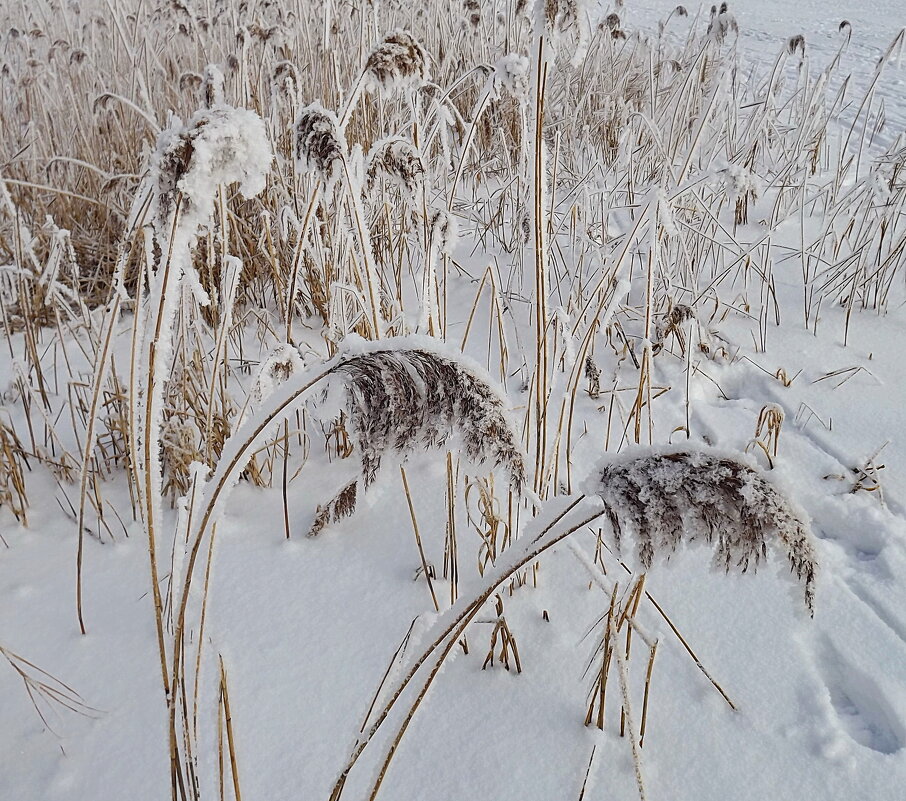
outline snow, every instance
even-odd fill
[[[261,422],[296,403],[303,387],[355,355],[423,349],[482,379],[519,437],[531,393],[520,390],[518,374],[491,381],[497,353],[474,337],[460,354],[480,274],[497,255],[483,250],[472,224],[449,210],[434,216],[428,259],[448,258],[459,273],[449,288],[447,342],[411,334],[370,342],[350,333],[336,347],[300,325],[298,346],[249,336],[241,345],[257,367],[238,379],[252,398],[218,464],[191,466],[200,497],[182,509],[195,517],[178,526],[158,486],[155,499],[169,531],[196,531],[198,511],[212,501],[217,527],[201,680],[199,776],[215,798],[217,774],[215,654],[227,667],[243,797],[251,799],[326,799],[351,751],[380,711],[415,667],[412,680],[350,773],[343,798],[365,798],[432,667],[439,667],[384,778],[380,798],[538,801],[565,798],[639,798],[630,742],[619,734],[619,686],[612,671],[605,731],[583,727],[593,657],[614,588],[622,602],[635,580],[598,541],[599,519],[554,543],[567,527],[600,512],[595,495],[601,472],[653,451],[627,449],[629,421],[610,416],[607,403],[625,388],[616,353],[599,344],[600,398],[577,391],[571,470],[576,493],[547,499],[534,521],[527,507],[517,511],[520,538],[480,575],[474,566],[483,540],[458,506],[459,600],[450,605],[450,582],[442,576],[446,535],[445,468],[435,449],[402,457],[428,562],[436,568],[435,588],[445,604],[434,613],[397,470],[384,468],[355,514],[310,539],[304,537],[317,508],[359,469],[324,446],[322,432],[309,422],[288,483],[288,541],[280,487],[256,488],[240,478],[233,459],[271,443],[275,432]],[[709,303],[672,330],[657,323],[657,342],[634,341],[652,354],[652,385],[673,390],[652,400],[661,455],[688,450],[741,460],[781,491],[793,516],[808,522],[819,566],[813,619],[803,612],[802,591],[783,556],[744,575],[715,570],[701,549],[684,548],[652,563],[636,623],[646,639],[658,642],[645,741],[638,754],[647,798],[653,801],[856,799],[899,801],[906,785],[906,364],[906,309],[899,298],[882,314],[827,304],[816,331],[802,322],[802,285],[798,261],[786,261],[781,229],[772,262],[782,324],[761,328],[748,309],[708,320]],[[18,675],[0,658],[0,799],[127,799],[157,801],[170,795],[167,723],[142,522],[130,518],[130,491],[121,470],[104,483],[111,534],[89,519],[84,568],[86,636],[79,635],[74,609],[77,488],[37,464],[28,471],[29,526],[0,509],[0,643],[72,687],[95,712],[86,717],[43,703],[49,727],[37,715]],[[806,59],[823,66],[841,45],[840,18],[852,23],[843,62],[863,87],[906,18],[900,0],[863,4],[763,1],[732,3],[743,67],[770,64],[794,34],[805,35]],[[153,165],[182,132],[195,131],[193,156],[177,185],[193,206],[177,236],[178,268],[197,284],[188,251],[215,212],[218,186],[235,182],[247,198],[264,190],[272,156],[265,126],[254,112],[222,106],[225,78],[217,67],[206,68],[215,105],[165,133]],[[507,578],[498,590],[524,669],[482,668],[495,619],[495,582],[528,554],[553,541],[523,586]],[[0,417],[29,437],[22,384],[30,367],[0,349]],[[889,145],[906,127],[903,69],[892,62],[878,88],[888,122],[876,145]],[[585,351],[569,311],[554,298],[552,305],[563,371],[552,383],[559,391]],[[638,256],[628,246],[612,295],[597,292],[603,332],[638,286]],[[647,654],[641,634],[628,659],[616,654],[631,698],[633,729],[640,724]],[[739,165],[714,164],[709,177],[732,197],[767,194],[762,179]],[[616,13],[654,35],[676,0],[628,0]],[[523,99],[529,62],[512,54],[494,65],[493,89]],[[637,200],[668,234],[678,237],[670,191],[654,188]],[[46,364],[69,357],[77,374],[92,375],[86,342],[55,343],[42,340]],[[783,419],[772,471],[755,426],[764,408]],[[367,83],[374,90],[409,90],[428,79],[426,64]],[[230,311],[246,258],[223,253],[222,294]],[[128,370],[131,318],[115,326],[114,357],[118,370]],[[156,358],[169,364],[176,306],[166,306]],[[32,398],[32,421],[57,421],[67,389],[61,382],[46,411]],[[186,569],[185,550],[178,540],[161,562],[178,577]],[[468,655],[444,630],[468,613]],[[877,170],[870,185],[876,204],[890,200],[889,176]],[[670,22],[665,35],[682,37],[696,12],[707,20],[708,5]],[[508,348],[532,350],[531,331],[523,326],[509,332]],[[499,302],[521,320],[530,316],[507,286]],[[79,433],[70,430],[52,449],[80,455]],[[473,328],[490,330],[494,314],[481,297]],[[318,104],[307,108],[325,114],[347,153],[338,117]],[[25,351],[25,333],[8,338],[16,357]],[[299,153],[300,171],[322,169],[315,159]],[[151,399],[158,414],[168,370]],[[428,294],[431,320],[440,319],[439,299]],[[34,260],[31,234],[22,222],[24,247]],[[727,15],[721,24],[728,41],[736,36]],[[565,31],[558,46],[576,47],[572,32]],[[732,699],[732,709],[695,659]],[[374,258],[356,239],[367,271]],[[365,215],[360,192],[347,205]],[[452,646],[445,661],[430,645]],[[157,278],[151,299],[168,293]],[[490,588],[488,603],[469,606]],[[154,233],[169,237],[159,216]]]

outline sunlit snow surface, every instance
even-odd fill
[[[821,566],[814,619],[809,618],[778,561],[742,578],[713,572],[694,549],[654,567],[645,586],[739,710],[730,709],[650,602],[642,601],[638,622],[658,642],[642,763],[650,801],[746,801],[820,799],[898,801],[906,788],[906,313],[901,306],[884,315],[855,314],[843,346],[844,310],[827,307],[817,337],[802,327],[797,265],[776,274],[785,325],[768,329],[766,353],[753,349],[752,322],[729,316],[720,333],[747,358],[703,367],[714,381],[694,385],[690,421],[696,436],[741,451],[751,440],[760,408],[776,403],[785,413],[776,472],[811,519]],[[325,465],[295,487],[290,503],[294,539],[285,542],[280,494],[237,486],[218,533],[205,646],[227,664],[243,798],[327,800],[396,648],[419,615],[407,654],[428,643],[434,613],[424,581],[415,579],[420,563],[397,470],[388,470],[351,519],[312,539],[303,538],[317,506],[340,487],[342,468]],[[0,509],[0,614],[0,642],[66,682],[96,711],[90,718],[63,712],[41,724],[17,675],[0,659],[0,800],[86,799],[154,801],[170,797],[166,723],[142,529],[127,518],[114,543],[87,538],[85,577],[88,636],[79,636],[74,612],[75,526],[61,493],[79,494],[39,469],[28,477],[32,507],[27,530]],[[638,798],[628,738],[620,738],[615,674],[604,733],[583,726],[591,677],[583,675],[596,646],[613,581],[625,589],[629,577],[611,556],[604,576],[594,564],[595,537],[584,530],[542,558],[537,585],[502,594],[508,623],[517,638],[523,673],[483,667],[495,611],[490,604],[468,631],[469,655],[456,648],[414,718],[388,772],[381,799],[556,801],[579,798],[589,765],[585,799]],[[853,27],[844,67],[862,87],[906,18],[902,0],[858,3],[760,0],[732,4],[741,32],[742,65],[770,61],[792,35],[805,35],[816,70],[837,51],[843,18]],[[412,459],[408,471],[427,558],[443,564],[445,471],[442,462],[430,454]],[[576,413],[588,422],[572,469],[581,477],[602,457],[606,412],[583,393]],[[887,144],[906,126],[906,69],[891,64],[877,93],[885,103]],[[871,492],[850,493],[852,469],[884,446],[880,456],[885,505]],[[655,26],[677,3],[626,0],[626,24]],[[473,564],[479,542],[461,515],[462,596],[481,582]],[[364,798],[380,766],[367,750],[350,778],[344,798]],[[645,648],[636,639],[628,672],[637,726],[645,675]],[[683,395],[673,392],[657,411],[660,432],[685,424]],[[217,686],[212,671],[202,695],[201,730],[212,739]],[[475,288],[463,285],[453,300],[459,313],[450,333],[455,343],[464,330]],[[200,774],[216,788],[216,741],[201,740]],[[683,384],[684,361],[659,361],[657,384]],[[13,368],[4,349],[0,353],[0,389],[12,380]],[[130,509],[124,484],[104,491],[122,509]],[[508,389],[514,406],[527,402],[515,381]],[[773,377],[780,368],[796,379],[787,387]],[[567,506],[558,498],[547,515]]]

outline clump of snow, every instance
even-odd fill
[[[731,199],[743,198],[749,195],[756,198],[761,196],[763,188],[762,182],[756,174],[739,163],[731,163],[718,173],[721,179],[723,188]]]
[[[194,234],[196,228],[208,225],[214,213],[214,202],[218,187],[239,182],[239,190],[244,197],[253,197],[264,189],[273,157],[263,120],[252,111],[223,105],[197,111],[185,127],[177,117],[160,136],[151,161],[151,175],[156,179],[156,195],[153,199],[158,236],[169,235],[167,220],[175,202],[176,191],[181,192],[187,202],[182,209],[183,225]]]
[[[497,97],[506,94],[523,103],[527,102],[530,63],[527,57],[514,53],[510,53],[498,60],[495,64],[491,79],[494,92]]]
[[[273,156],[263,121],[252,111],[218,104],[210,109],[197,112],[190,121],[187,131],[191,144],[191,157],[187,170],[178,183],[178,187],[192,202],[199,216],[209,218],[213,213],[213,204],[217,187],[238,183],[240,193],[247,198],[257,196],[265,187]]]

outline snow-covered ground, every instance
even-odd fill
[[[843,73],[852,75],[855,82],[867,86],[880,59],[906,22],[906,7],[898,0],[878,0],[870,3],[812,0],[789,2],[782,0],[743,0],[730,4],[730,10],[740,25],[739,47],[746,65],[763,64],[774,57],[793,36],[802,35],[807,42],[812,62],[819,68],[832,59],[847,35],[841,24],[845,21],[850,24],[850,39],[842,58]],[[878,95],[884,103],[888,126],[882,138],[889,142],[906,127],[906,108],[902,99],[906,81],[902,67],[888,71],[878,86]],[[663,19],[678,5],[670,0],[639,0],[626,4],[622,12],[628,20],[637,20],[654,28],[658,19]],[[691,16],[699,13],[707,19],[711,4],[683,4]]]
[[[380,787],[382,799],[628,800],[638,797],[637,762],[649,801],[852,799],[898,801],[906,788],[906,376],[903,274],[885,311],[858,311],[828,301],[806,328],[795,218],[779,226],[771,257],[780,325],[771,310],[762,345],[759,323],[728,288],[720,304],[706,300],[688,330],[711,348],[688,357],[673,337],[652,362],[654,441],[690,443],[748,453],[764,467],[768,457],[753,442],[763,408],[783,413],[773,477],[810,516],[819,567],[815,615],[810,617],[782,558],[741,576],[712,569],[707,549],[690,548],[658,561],[647,574],[626,669],[630,736],[621,736],[619,661],[611,669],[604,730],[583,726],[613,587],[621,600],[635,583],[613,553],[597,551],[597,522],[553,546],[521,585],[505,582],[498,596],[518,648],[521,671],[484,665],[499,610],[493,597],[467,629],[468,651],[456,644],[407,727],[397,706],[350,774],[342,798],[367,798],[397,726],[406,729]],[[244,799],[327,799],[373,709],[447,620],[451,584],[440,576],[445,554],[447,465],[436,449],[412,454],[405,464],[413,503],[411,513],[397,466],[384,468],[354,514],[311,539],[304,536],[319,505],[349,478],[349,465],[326,451],[320,433],[311,435],[306,471],[289,483],[287,540],[281,489],[236,485],[217,529],[205,625],[196,750],[203,798],[217,798],[219,726],[217,653],[226,671],[239,782]],[[110,532],[84,539],[85,635],[80,634],[75,609],[77,487],[38,464],[28,474],[28,525],[0,507],[0,645],[31,663],[0,659],[0,801],[71,799],[155,801],[171,796],[168,726],[143,526],[132,519],[127,479],[115,470],[103,490]],[[740,73],[763,73],[792,36],[804,34],[815,73],[833,58],[841,43],[840,20],[852,24],[842,72],[864,89],[906,18],[901,0],[864,3],[765,0],[732,5],[739,28]],[[570,481],[577,487],[607,453],[625,445],[634,374],[627,350],[602,342],[595,354],[602,371],[600,397],[577,392]],[[499,253],[467,222],[454,256],[464,271],[449,287],[447,341],[458,345],[466,331],[492,328],[487,298],[473,311],[478,276]],[[480,590],[480,539],[465,510],[482,526],[475,497],[458,484],[459,598]],[[877,85],[886,123],[872,150],[879,153],[906,130],[906,69],[892,60]],[[15,384],[26,335],[14,332],[0,350],[0,391],[20,437],[40,415],[34,394],[29,418]],[[618,12],[628,28],[654,32],[675,2],[628,0]],[[13,664],[33,678],[64,681],[85,705],[70,711],[33,695]],[[75,363],[74,374],[90,372],[92,361],[71,342],[66,350],[47,335],[42,360]],[[521,538],[531,537],[572,500],[563,493],[549,500],[534,521],[523,508]],[[114,333],[115,363],[128,364],[133,319],[128,312]],[[643,745],[634,759],[649,666],[646,642],[657,639]],[[520,424],[533,391],[507,375],[507,398]],[[494,370],[490,343],[472,335],[467,353]],[[420,547],[436,570],[437,613],[421,570]],[[527,312],[520,309],[511,348],[531,335]],[[844,128],[858,107],[858,94],[833,125]],[[756,239],[758,210],[738,236]],[[307,330],[300,337],[315,350],[325,342]],[[51,388],[57,416],[66,392]],[[188,635],[190,661],[199,642],[195,629]],[[170,552],[161,557],[163,585],[171,562]],[[412,514],[418,521],[422,545],[413,536]]]

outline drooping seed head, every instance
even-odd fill
[[[213,214],[213,206],[217,187],[237,183],[242,196],[252,197],[263,191],[273,157],[263,121],[252,111],[222,105],[197,112],[185,127],[178,120],[160,135],[151,165],[152,175],[156,185],[154,201],[155,223],[161,231],[171,211],[178,192],[184,196],[183,213],[192,217],[198,225],[205,225]]]
[[[681,542],[706,543],[713,548],[713,565],[725,571],[754,572],[772,549],[784,555],[794,576],[804,584],[804,601],[813,614],[817,563],[806,516],[757,467],[736,456],[708,450],[686,450],[667,448],[636,455],[608,458],[585,489],[601,498],[609,523],[613,546],[619,554],[622,541],[629,537],[634,541],[635,558],[646,571],[658,555],[669,556]]]
[[[300,172],[317,174],[329,182],[336,178],[343,165],[347,152],[346,141],[335,114],[327,110],[318,102],[314,102],[302,110],[294,126],[294,138],[296,165]]]
[[[367,488],[373,481],[384,457],[394,452],[400,455],[427,447],[438,447],[456,432],[468,457],[478,463],[490,463],[506,470],[513,491],[522,492],[526,478],[525,456],[506,412],[504,397],[495,390],[479,368],[473,367],[460,355],[441,355],[437,341],[411,337],[404,340],[360,344],[364,351],[341,360],[334,370],[336,375],[344,375],[351,432],[361,453],[363,486]]]
[[[203,84],[204,80],[203,76],[194,72],[183,72],[179,78],[179,87],[180,91],[184,92],[197,89]]]
[[[503,93],[507,94],[521,102],[525,102],[528,94],[528,84],[529,62],[527,57],[515,53],[511,53],[496,61],[492,77],[494,91],[499,96]]]
[[[406,198],[414,201],[418,190],[421,186],[426,171],[424,161],[420,152],[412,143],[401,137],[391,137],[377,141],[367,156],[367,184],[369,191],[380,176],[398,186]]]
[[[442,209],[433,212],[430,218],[429,227],[432,242],[442,255],[451,256],[458,239],[458,221],[452,214]]]
[[[416,39],[407,31],[398,29],[390,33],[370,53],[365,66],[365,86],[368,91],[390,93],[399,91],[416,89],[429,80],[428,59],[426,52]]]
[[[799,34],[790,38],[788,41],[788,51],[792,56],[798,49],[804,58],[805,53],[805,39],[803,35]]]

